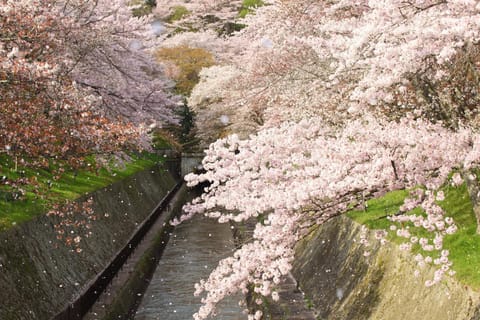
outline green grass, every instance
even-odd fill
[[[182,6],[175,6],[171,9],[173,10],[166,20],[167,20],[167,22],[171,23],[175,21],[181,20],[181,19],[189,14],[190,14],[190,12],[186,7]]]
[[[264,5],[264,2],[261,0],[243,0],[241,8],[240,8],[238,16],[243,19],[246,15],[251,13],[256,8]]]
[[[452,235],[446,235],[444,239],[444,249],[448,249],[450,253],[449,258],[453,263],[452,269],[457,272],[455,277],[462,283],[476,289],[480,289],[480,235],[476,234],[477,223],[476,219],[466,185],[465,184],[459,187],[454,187],[447,185],[442,188],[445,194],[445,200],[437,203],[445,210],[447,216],[453,217],[458,229],[456,233]],[[386,218],[386,215],[390,215],[396,213],[402,204],[404,199],[409,193],[405,190],[401,190],[391,192],[380,198],[374,199],[367,201],[368,207],[366,212],[353,210],[347,213],[347,216],[360,223],[365,225],[371,229],[388,229],[391,224]],[[410,232],[419,238],[428,234],[423,228],[416,228],[410,225]],[[390,233],[388,239],[393,242],[399,244],[404,240]],[[417,208],[413,213],[422,214],[421,210]],[[419,248],[414,248],[413,253],[419,252]]]
[[[137,172],[153,166],[164,160],[159,155],[145,153],[131,155],[129,161],[121,165],[113,161],[106,167],[93,170],[94,164],[93,156],[89,160],[92,169],[87,168],[75,172],[59,164],[51,164],[48,169],[35,169],[20,167],[15,170],[15,163],[10,157],[0,156],[0,176],[5,176],[12,180],[24,177],[33,182],[20,187],[25,191],[25,196],[17,200],[13,200],[10,195],[15,191],[4,185],[0,185],[0,230],[5,230],[15,225],[29,220],[36,216],[46,213],[52,205],[63,203],[68,200],[72,200],[125,178]],[[58,180],[54,178],[54,172],[62,168],[66,170]]]
[[[477,222],[466,186],[462,185],[459,189],[448,186],[443,189],[446,195],[446,199],[440,203],[442,207],[454,220],[458,227],[458,230],[455,234],[446,236],[444,240],[444,247],[450,250],[450,259],[453,263],[453,269],[457,272],[456,277],[465,284],[470,286],[476,289],[480,289],[480,235],[476,234]]]
[[[371,229],[387,229],[390,225],[390,221],[386,220],[386,216],[395,214],[403,203],[404,199],[408,196],[408,191],[404,190],[397,190],[388,193],[383,197],[367,201],[367,207],[366,211],[360,210],[349,211],[346,215],[361,224],[365,225]]]

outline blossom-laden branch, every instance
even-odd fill
[[[23,165],[38,167],[48,166],[48,161],[65,160],[72,167],[81,166],[86,155],[112,153],[127,149],[141,149],[149,147],[148,127],[176,121],[172,108],[176,103],[176,98],[167,92],[172,84],[164,78],[162,70],[142,47],[142,42],[148,38],[150,17],[132,18],[131,9],[124,1],[43,1],[29,0],[19,1],[1,0],[0,8],[0,150],[21,161]]]
[[[252,241],[242,247],[231,257],[224,260],[208,279],[197,286],[197,293],[205,291],[204,305],[195,317],[201,320],[213,312],[217,302],[233,291],[246,290],[251,283],[257,292],[279,298],[273,287],[289,269],[293,256],[293,247],[311,225],[321,224],[351,207],[390,190],[423,186],[427,190],[407,198],[401,212],[390,217],[398,236],[406,239],[402,248],[406,250],[418,246],[423,254],[415,258],[419,266],[429,262],[438,268],[428,285],[436,283],[450,271],[449,253],[443,246],[443,237],[456,229],[455,223],[435,203],[444,197],[438,190],[452,170],[472,167],[479,163],[479,137],[471,127],[478,127],[478,85],[479,73],[480,7],[478,1],[452,0],[400,0],[360,1],[264,0],[265,4],[240,22],[247,27],[225,40],[220,41],[205,33],[194,39],[197,46],[210,49],[221,57],[222,65],[201,71],[199,85],[193,89],[189,102],[198,114],[198,127],[205,139],[236,133],[211,144],[203,163],[206,174],[186,176],[191,186],[206,182],[210,184],[203,195],[185,207],[187,214],[179,220],[203,213],[221,222],[242,221],[260,216]],[[416,238],[405,228],[407,224],[424,228],[431,237]],[[169,43],[191,39],[195,34],[172,36]],[[426,213],[422,216],[406,215],[407,211],[418,206]],[[223,117],[231,121],[214,124],[212,120]],[[383,242],[385,231],[380,231],[376,237]],[[218,54],[219,45],[227,51]],[[247,121],[252,114],[257,121]],[[454,175],[455,185],[461,181]],[[368,246],[366,235],[362,240]]]
[[[248,112],[260,113],[266,125],[277,125],[282,121],[299,120],[304,117],[319,116],[330,122],[341,122],[367,110],[395,117],[403,116],[404,112],[415,110],[432,120],[441,120],[453,127],[464,121],[478,121],[476,85],[479,76],[478,67],[479,62],[478,45],[480,37],[480,8],[477,1],[404,1],[400,0],[370,1],[352,1],[348,0],[323,2],[302,0],[298,1],[267,1],[267,5],[257,9],[255,15],[250,15],[242,22],[248,26],[228,40],[225,51],[237,53],[230,63],[242,71],[235,79],[216,88],[226,92],[240,92],[231,98],[227,93],[220,104],[212,102],[212,109],[238,110],[244,114]],[[205,97],[219,94],[214,91],[204,92]],[[213,81],[211,74],[205,81]]]
[[[406,212],[415,206],[422,206],[426,213],[426,217],[401,215],[391,217],[392,221],[408,221],[422,226],[433,235],[431,240],[425,238],[421,240],[421,247],[427,251],[437,250],[439,270],[429,285],[440,281],[444,273],[449,271],[448,253],[441,251],[443,235],[455,232],[455,225],[433,201],[436,190],[445,182],[452,169],[478,164],[480,157],[478,152],[479,136],[464,128],[455,132],[419,119],[405,118],[399,122],[390,122],[369,117],[347,123],[343,128],[325,125],[317,119],[304,120],[298,123],[284,123],[281,127],[262,130],[245,141],[234,135],[219,140],[210,146],[203,161],[204,174],[189,174],[185,179],[190,187],[205,182],[211,183],[204,194],[184,208],[189,215],[202,213],[223,223],[230,221],[240,222],[263,215],[267,218],[256,225],[253,241],[236,251],[232,257],[223,260],[207,280],[199,284],[197,292],[207,291],[203,306],[195,317],[202,320],[214,310],[215,304],[226,295],[238,290],[245,291],[250,283],[254,284],[256,292],[271,296],[273,288],[291,268],[294,244],[306,233],[309,226],[323,223],[334,216],[346,212],[350,205],[356,203],[359,196],[365,199],[379,193],[422,185],[428,187],[427,196],[424,200],[404,205],[402,210]],[[413,239],[403,230],[401,235],[416,243]]]

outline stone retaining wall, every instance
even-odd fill
[[[426,287],[424,283],[428,276],[433,276],[429,271],[417,278],[413,275],[416,267],[407,253],[400,251],[395,244],[374,245],[368,258],[363,256],[365,248],[358,243],[360,230],[360,225],[345,217],[340,216],[321,226],[297,246],[293,274],[302,290],[313,305],[319,319],[358,320],[408,320],[412,319],[433,320],[480,320],[480,294],[451,279],[433,287]]]
[[[16,320],[25,319],[50,319],[83,290],[96,275],[109,263],[112,258],[126,243],[136,229],[151,212],[159,202],[178,182],[178,176],[165,168],[158,168],[142,172],[92,194],[97,220],[91,223],[91,235],[87,238],[83,234],[79,246],[82,250],[79,254],[63,241],[57,240],[54,225],[60,223],[61,217],[42,216],[0,234],[0,319]]]

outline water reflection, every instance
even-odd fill
[[[200,305],[200,297],[193,297],[194,283],[207,278],[210,272],[217,264],[220,259],[231,255],[234,246],[231,231],[228,224],[219,224],[212,220],[199,216],[189,221],[177,226],[171,237],[135,317],[136,320],[151,320],[155,319],[170,320],[181,320],[192,319],[192,315],[197,311]],[[218,308],[218,315],[215,319],[224,320],[242,320],[247,319],[238,305],[241,296],[235,296],[223,302]]]

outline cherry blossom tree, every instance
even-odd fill
[[[229,86],[232,81],[236,81],[242,73],[234,66],[228,65],[218,66],[219,65],[208,68],[204,68],[200,73],[200,81],[194,88],[188,100],[188,105],[196,115],[196,127],[197,137],[201,139],[201,144],[205,149],[212,142],[231,133],[235,133],[242,137],[246,137],[257,128],[258,124],[248,111],[240,106],[236,109],[226,108],[224,101],[227,99],[241,101],[243,91],[239,90],[235,91],[233,86]]]
[[[156,8],[154,9],[154,13],[162,19],[167,20],[174,10],[180,6],[185,8],[189,14],[183,16],[181,20],[184,21],[169,21],[178,26],[182,26],[183,22],[187,22],[193,26],[203,26],[206,19],[207,24],[210,17],[210,23],[214,23],[234,19],[238,14],[242,1],[238,0],[229,1],[225,0],[194,0],[190,1],[186,0],[158,0]]]
[[[124,135],[120,127],[102,116],[94,107],[98,99],[94,96],[82,92],[64,72],[64,66],[58,62],[58,50],[63,51],[61,41],[53,37],[52,30],[60,31],[63,27],[51,7],[26,2],[18,3],[8,2],[2,8],[1,76],[2,122],[1,146],[6,152],[29,156],[34,159],[41,156],[56,157],[74,157],[83,155],[94,147],[107,150],[115,145],[121,145]],[[118,135],[120,139],[112,145],[102,142],[107,140],[108,135]],[[125,126],[125,133],[136,134],[140,131]]]
[[[276,128],[264,129],[244,141],[233,135],[211,144],[202,163],[207,172],[197,175],[191,174],[186,177],[188,185],[193,186],[206,182],[210,184],[203,195],[184,208],[187,214],[179,220],[184,220],[195,214],[204,214],[223,223],[230,221],[241,222],[251,218],[259,218],[252,241],[245,244],[230,257],[222,260],[207,280],[198,284],[196,294],[207,291],[204,304],[194,318],[203,319],[213,312],[216,303],[224,297],[237,291],[247,292],[249,285],[254,284],[254,291],[262,295],[276,297],[275,287],[290,270],[296,242],[308,233],[310,226],[321,224],[370,198],[395,189],[413,188],[415,195],[407,199],[401,210],[404,214],[392,217],[392,221],[409,221],[430,232],[432,238],[415,239],[406,228],[397,229],[397,234],[407,239],[403,249],[408,250],[415,244],[425,251],[415,257],[420,267],[429,263],[437,267],[434,278],[428,281],[426,285],[437,283],[451,270],[447,252],[443,247],[442,236],[455,232],[456,228],[452,218],[446,216],[434,200],[444,197],[437,190],[447,179],[451,170],[478,165],[480,136],[464,128],[455,132],[424,120],[408,117],[396,122],[370,117],[366,117],[348,123],[340,128],[323,124],[320,119],[314,118],[296,123],[287,122]],[[409,214],[408,211],[420,205],[426,211],[426,216]],[[415,188],[420,185],[426,186],[426,192]],[[454,175],[455,184],[461,183],[461,179]]]
[[[416,110],[431,119],[441,120],[453,126],[464,120],[477,122],[476,108],[478,96],[475,82],[478,77],[478,4],[474,1],[382,1],[373,3],[368,1],[342,1],[320,2],[306,0],[302,1],[267,1],[267,5],[257,9],[255,15],[248,15],[242,22],[248,26],[229,40],[243,50],[232,63],[245,72],[231,85],[236,90],[243,87],[244,98],[240,103],[254,115],[262,115],[263,120],[274,125],[286,120],[300,119],[304,116],[320,115],[330,122],[340,122],[366,110],[398,117],[408,111]],[[226,99],[223,106],[228,109],[238,108],[239,102]]]
[[[137,124],[147,121],[154,122],[158,124],[177,121],[173,111],[174,107],[179,99],[170,93],[173,83],[166,78],[160,67],[149,52],[154,35],[150,29],[152,16],[132,17],[132,9],[122,0],[114,1],[68,1],[61,9],[60,14],[74,19],[68,27],[68,37],[64,39],[68,55],[73,64],[69,65],[73,77],[81,86],[102,97],[102,107],[110,114],[115,116],[119,115]]]
[[[443,237],[456,231],[455,223],[436,203],[445,197],[438,189],[454,170],[463,170],[478,166],[478,136],[474,128],[478,126],[479,6],[478,1],[355,1],[271,0],[241,21],[248,26],[228,39],[229,48],[236,48],[236,58],[202,71],[199,86],[193,90],[189,103],[205,115],[200,118],[207,138],[218,136],[219,127],[207,122],[223,114],[233,123],[219,129],[225,133],[239,133],[218,140],[210,145],[203,163],[206,173],[186,177],[190,186],[206,182],[210,184],[203,195],[185,207],[187,213],[180,221],[196,214],[204,214],[222,222],[258,219],[252,241],[245,244],[230,257],[222,261],[209,278],[197,285],[197,294],[205,291],[204,304],[194,318],[203,319],[214,312],[216,303],[226,295],[251,288],[259,294],[279,299],[274,287],[290,269],[295,244],[311,226],[321,224],[372,197],[397,189],[410,189],[412,194],[405,201],[398,216],[391,217],[392,223],[409,224],[428,230],[430,237],[416,238],[406,228],[393,226],[389,231],[406,240],[400,248],[408,250],[416,246],[423,252],[413,258],[419,268],[428,263],[436,267],[435,275],[425,285],[437,284],[445,274],[452,273],[448,250],[443,247]],[[244,119],[255,119],[254,125],[240,127],[233,124],[247,123]],[[421,207],[425,215],[408,214],[415,207]],[[463,181],[457,172],[451,182],[458,185]],[[386,230],[378,232],[377,238],[383,242]]]
[[[0,7],[0,151],[14,157],[15,162],[27,166],[44,167],[49,165],[49,161],[64,160],[73,168],[82,165],[84,157],[89,154],[107,154],[127,149],[141,149],[149,147],[149,128],[154,125],[177,121],[172,110],[178,99],[167,92],[173,83],[163,78],[163,72],[143,46],[142,41],[148,44],[150,30],[150,17],[134,18],[131,13],[132,9],[123,1],[16,1],[2,0]]]

